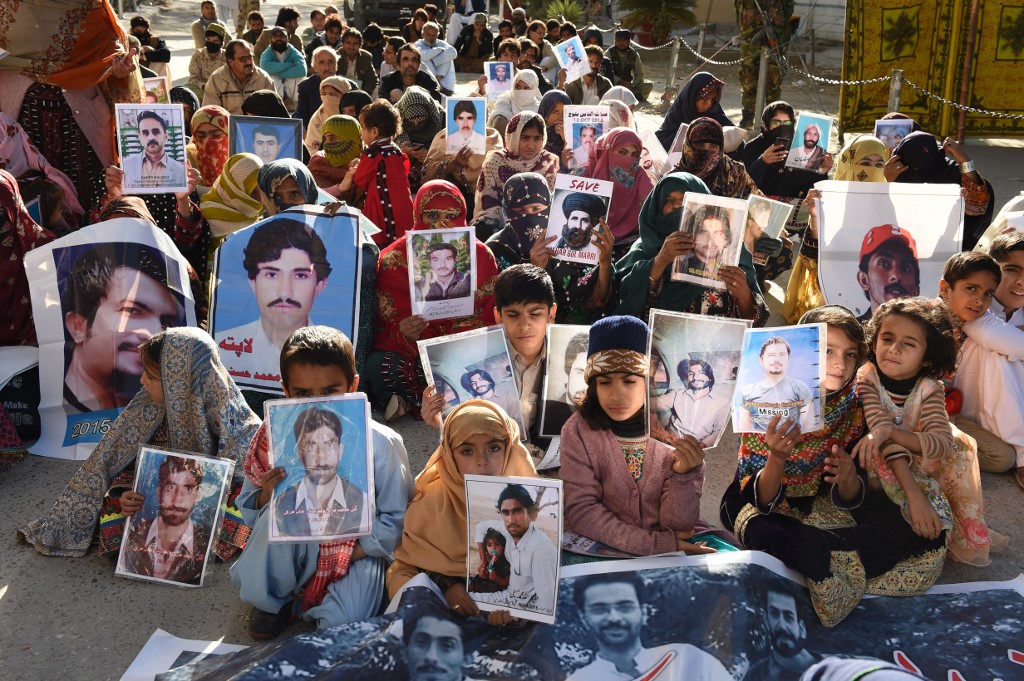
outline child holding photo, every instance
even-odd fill
[[[696,536],[709,527],[699,518],[704,475],[704,451],[692,436],[679,437],[674,448],[650,438],[645,406],[649,368],[646,353],[649,330],[645,323],[631,316],[615,316],[600,320],[591,327],[585,376],[588,388],[579,412],[570,417],[561,432],[561,477],[564,482],[566,528],[616,549],[640,556],[681,551],[694,555],[732,549],[731,543],[709,534]]]
[[[952,427],[945,412],[945,391],[939,378],[954,371],[957,353],[952,324],[945,306],[935,306],[920,298],[889,300],[874,312],[868,336],[868,361],[857,371],[861,398],[869,432],[852,450],[871,478],[878,480],[888,495],[901,509],[917,535],[933,540],[948,531],[948,550],[956,560],[982,566],[989,564],[988,550],[1004,548],[1006,538],[993,532],[992,538],[984,520],[975,441]],[[994,538],[1001,546],[992,545]]]
[[[365,145],[351,179],[356,188],[355,203],[364,198],[362,213],[383,231],[373,236],[374,241],[381,247],[387,246],[401,236],[413,223],[413,207],[409,176],[410,163],[408,158],[391,139],[401,132],[401,121],[398,111],[385,100],[379,100],[363,108],[359,115],[362,141]]]

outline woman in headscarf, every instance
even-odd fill
[[[304,140],[304,144],[310,155],[314,154],[319,151],[322,139],[322,123],[332,116],[341,115],[340,107],[341,97],[350,90],[350,83],[345,79],[338,76],[331,76],[322,80],[319,87],[322,101],[321,105],[313,115],[308,126]]]
[[[359,157],[362,150],[361,129],[358,120],[348,115],[340,115],[327,118],[322,127],[321,150],[311,156],[308,167],[317,185],[333,197],[351,201],[351,191],[346,196],[340,186],[350,170],[350,164]]]
[[[486,155],[493,150],[505,148],[501,136],[495,128],[485,127],[485,149],[483,153],[477,153],[468,146],[464,147],[457,153],[450,153],[447,148],[447,131],[444,127],[433,139],[424,161],[421,180],[426,181],[439,179],[451,182],[457,186],[467,200],[467,215],[473,215],[475,210],[475,190]]]
[[[627,106],[631,113],[639,101],[633,92],[624,86],[617,85],[610,88],[601,98],[601,103],[607,103],[613,100],[621,102]]]
[[[257,90],[244,99],[242,106],[242,110],[245,115],[278,118],[286,118],[290,117],[281,97],[275,90]]]
[[[479,611],[465,590],[468,539],[464,475],[472,475],[538,477],[531,458],[520,441],[519,426],[499,407],[483,400],[470,400],[459,405],[444,419],[440,444],[415,482],[414,495],[406,513],[402,540],[395,552],[395,560],[387,572],[386,581],[389,598],[393,598],[407,581],[424,571],[439,587],[452,610],[461,616],[474,615]]]
[[[635,124],[633,115],[631,110],[625,103],[618,100],[601,100],[608,107],[609,115],[608,129],[623,128],[635,130]]]
[[[682,87],[656,134],[663,147],[669,151],[678,129],[684,124],[688,124],[701,117],[711,118],[723,126],[733,126],[732,122],[726,115],[720,104],[723,92],[726,84],[708,72],[698,72]]]
[[[796,323],[805,313],[826,303],[818,278],[818,231],[816,201],[820,196],[820,191],[810,188],[802,204],[808,215],[808,226],[803,236],[799,254],[794,263],[787,287],[784,303],[780,315],[790,323]],[[885,182],[884,167],[889,157],[889,151],[882,141],[872,135],[858,135],[849,141],[841,150],[834,180],[857,182]]]
[[[794,136],[796,114],[792,106],[786,102],[779,100],[766,105],[761,115],[760,134],[748,141],[744,141],[731,156],[745,165],[748,173],[760,190],[768,197],[779,200],[802,199],[815,183],[825,178],[832,163],[830,155],[823,161],[821,172],[807,169],[785,167],[785,161]]]
[[[382,251],[377,271],[377,327],[365,372],[360,372],[367,384],[369,394],[376,404],[386,407],[385,417],[391,421],[410,411],[418,414],[423,391],[426,386],[416,341],[448,335],[489,325],[494,321],[494,284],[499,272],[494,257],[486,246],[474,236],[473,243],[476,253],[476,282],[473,314],[467,317],[427,321],[421,315],[413,315],[410,294],[410,279],[406,251],[410,232],[406,232]],[[415,197],[413,230],[467,226],[465,201],[455,185],[441,180],[425,182]]]
[[[46,556],[84,557],[99,529],[99,550],[102,554],[119,550],[125,518],[121,511],[140,508],[142,496],[132,491],[135,459],[142,445],[227,459],[235,463],[235,495],[240,488],[242,465],[251,440],[261,422],[248,406],[220,360],[219,350],[210,336],[199,329],[182,327],[169,329],[144,342],[140,348],[147,377],[144,386],[120,414],[59,497],[50,512],[18,529],[18,538]],[[243,546],[248,532],[233,504],[234,494],[214,549],[219,557],[226,559]]]
[[[408,156],[410,163],[410,190],[414,195],[422,183],[423,164],[429,148],[438,132],[445,129],[445,109],[423,88],[415,85],[407,88],[395,106],[402,119],[401,131],[394,139],[394,143]]]
[[[60,213],[48,215],[46,209],[42,211],[42,221],[46,223],[53,217],[53,227],[66,232],[70,230],[69,220],[73,224],[86,213],[79,201],[76,188],[69,177],[49,162],[32,143],[27,134],[18,121],[0,111],[0,166],[12,176],[22,182],[42,180],[39,189],[41,208],[51,203],[60,207]],[[53,198],[52,202],[46,200],[46,193]],[[26,187],[25,192],[32,191]]]
[[[647,318],[650,308],[751,320],[755,327],[764,326],[769,316],[769,311],[756,281],[751,254],[742,248],[739,266],[721,266],[719,274],[726,285],[725,289],[703,286],[692,282],[672,281],[670,277],[672,264],[676,257],[689,254],[695,248],[692,236],[680,231],[684,193],[711,194],[706,185],[698,178],[688,173],[673,172],[662,178],[645,201],[639,215],[639,237],[625,257],[616,263],[616,273],[621,301],[614,314],[631,314],[642,319]],[[733,238],[740,239],[743,235],[737,231]]]
[[[611,299],[613,279],[612,250],[614,239],[607,224],[602,220],[595,229],[595,243],[599,250],[598,264],[594,266],[571,262],[552,257],[549,247],[558,237],[545,238],[550,208],[550,190],[546,179],[538,173],[528,172],[515,175],[504,185],[503,202],[504,226],[486,241],[501,270],[520,263],[530,263],[547,271],[553,283],[557,305],[557,323],[590,324]]]
[[[190,88],[183,86],[176,86],[171,88],[169,95],[170,103],[180,103],[183,107],[183,119],[185,126],[185,133],[187,137],[192,137],[191,120],[193,115],[201,108],[201,104],[196,94]]]
[[[544,94],[538,107],[538,112],[545,122],[547,137],[545,149],[560,159],[560,170],[565,171],[568,167],[569,158],[572,158],[572,149],[566,144],[564,128],[564,107],[571,104],[571,98],[561,90],[554,89]]]
[[[508,144],[506,129],[514,116],[522,112],[538,112],[540,100],[539,80],[536,73],[528,69],[524,69],[517,72],[513,79],[512,86],[510,90],[499,95],[495,102],[489,118],[488,125],[498,130]]]
[[[723,129],[718,122],[710,118],[702,117],[692,122],[686,132],[682,150],[682,156],[675,170],[689,173],[701,179],[713,195],[744,199],[752,193],[762,194],[748,174],[743,164],[725,155]]]
[[[940,146],[934,136],[924,131],[917,131],[909,134],[895,147],[885,169],[885,177],[890,182],[950,184],[957,184],[962,187],[964,199],[964,223],[963,250],[971,250],[989,225],[994,211],[993,190],[990,183],[983,178],[975,168],[975,164],[967,154],[963,145],[947,137]]]
[[[369,94],[362,90],[350,90],[343,95],[340,101],[340,110],[342,114],[350,116],[358,120],[359,115],[364,107],[372,103],[373,100]]]
[[[546,125],[538,113],[528,111],[514,115],[508,123],[505,148],[491,151],[484,161],[476,188],[475,211],[472,221],[478,225],[482,224],[488,236],[503,224],[503,216],[501,210],[504,184],[514,175],[524,172],[537,172],[543,176],[552,190],[559,167],[559,160],[555,155],[544,149],[546,142]]]
[[[643,149],[643,144],[638,135],[630,129],[617,128],[603,134],[596,142],[588,163],[571,173],[578,176],[612,182],[613,190],[608,221],[615,239],[615,248],[613,256],[616,260],[624,256],[639,234],[638,218],[641,206],[653,190],[654,183],[646,170],[640,167],[640,159]]]
[[[211,233],[210,250],[211,255],[228,235],[252,224],[258,220],[264,211],[264,205],[261,200],[257,180],[258,173],[263,164],[260,158],[250,153],[233,154],[227,161],[221,173],[209,191],[201,200],[201,212],[210,226]]]
[[[229,155],[229,113],[220,106],[211,105],[198,109],[191,119],[192,141],[186,148],[188,159],[191,166],[199,169],[202,178],[199,184],[199,194],[205,194],[220,175]]]

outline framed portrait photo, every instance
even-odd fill
[[[266,164],[279,159],[289,158],[302,161],[302,123],[300,119],[245,116],[230,116],[229,121],[229,154],[246,153],[253,153]]]
[[[185,137],[183,121],[183,108],[181,104],[115,104],[115,116],[120,166],[124,174],[123,183],[124,194],[178,193],[188,191],[185,150]]]
[[[370,408],[363,393],[349,393],[330,397],[274,400],[265,403],[270,467],[282,467],[286,473],[286,478],[275,487],[270,504],[269,541],[274,542],[337,541],[370,535],[374,516],[374,470],[369,437]]]
[[[614,184],[609,181],[559,174],[556,178],[555,188],[552,198],[546,237],[558,237],[550,247],[557,259],[594,265],[598,262],[600,251],[593,238],[599,233],[599,221],[608,217]]]
[[[407,258],[410,281],[410,297],[413,314],[418,314],[429,320],[465,317],[473,314],[476,288],[476,254],[472,226],[432,230],[417,230],[409,232],[407,243]]]
[[[694,248],[689,254],[675,257],[670,275],[673,281],[687,281],[705,286],[724,289],[725,285],[718,270],[723,266],[737,266],[739,262],[746,223],[747,201],[711,195],[685,193],[680,230],[693,238]]]

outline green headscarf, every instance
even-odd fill
[[[339,141],[328,143],[322,141],[322,149],[327,160],[330,165],[337,168],[345,166],[359,156],[362,148],[360,123],[354,118],[347,115],[335,115],[330,117],[321,125],[321,132],[322,138],[331,133],[337,137]]]

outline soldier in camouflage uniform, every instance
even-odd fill
[[[260,0],[238,0],[239,11],[235,18],[236,20],[236,36],[241,39],[243,33],[248,30],[247,21],[248,16],[251,11],[259,11],[260,7]]]
[[[775,38],[779,44],[780,55],[785,53],[783,47],[789,39],[789,20],[795,9],[795,0],[734,0],[737,20],[740,33],[741,62],[739,72],[742,112],[740,127],[749,128],[753,125],[756,95],[760,64],[760,50],[762,43],[752,44],[756,35],[764,26],[763,18],[758,9],[758,4],[771,22]],[[769,62],[767,73],[766,102],[780,100],[782,75],[778,64],[774,59]]]

